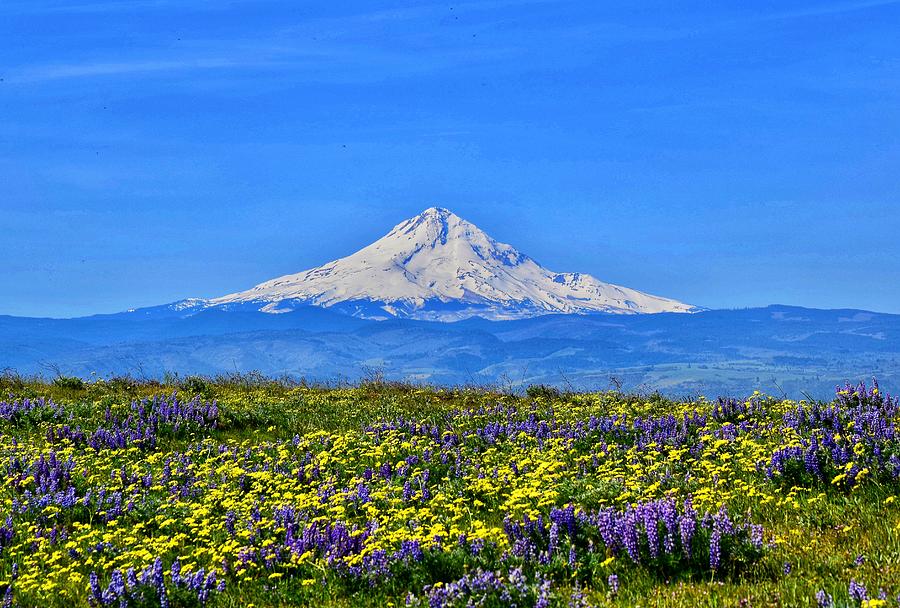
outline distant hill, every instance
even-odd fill
[[[619,382],[626,389],[657,389],[670,394],[743,394],[758,389],[768,393],[800,396],[801,389],[826,398],[837,383],[876,375],[885,387],[900,387],[900,316],[853,310],[821,310],[781,306],[740,310],[716,310],[697,313],[554,315],[506,321],[472,318],[454,323],[398,319],[380,321],[361,319],[316,306],[296,306],[291,312],[277,314],[212,307],[186,315],[110,315],[66,320],[0,317],[0,368],[11,368],[25,374],[60,372],[69,375],[115,375],[212,374],[252,370],[320,381],[355,380],[377,372],[388,378],[441,384],[496,384],[513,387],[541,383],[580,389],[602,389]]]

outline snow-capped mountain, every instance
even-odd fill
[[[586,274],[552,272],[511,246],[496,241],[476,226],[445,209],[432,207],[394,227],[386,236],[351,255],[306,271],[273,279],[248,290],[209,300],[187,300],[173,305],[185,310],[214,308],[259,310],[270,313],[289,312],[298,307],[311,305],[330,308],[359,317],[382,319],[400,317],[427,320],[451,321],[477,316],[496,320],[530,317],[551,313],[582,314],[599,312],[624,314],[698,311],[696,307],[673,300],[606,283]]]

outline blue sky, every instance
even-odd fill
[[[637,3],[552,0],[442,2],[174,0],[4,0],[0,5],[0,314],[72,316],[228,293],[353,252],[430,205],[445,206],[554,270],[589,272],[602,279],[712,308],[780,304],[900,311],[900,1]]]

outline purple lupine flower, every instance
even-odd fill
[[[617,574],[610,574],[607,581],[610,589],[610,594],[613,596],[617,596],[619,589],[619,580]]]
[[[834,601],[832,596],[823,590],[819,590],[815,595],[816,600],[818,608],[834,608]]]
[[[714,570],[718,569],[721,559],[721,547],[720,543],[721,539],[721,533],[719,527],[714,524],[710,537],[710,542],[709,555],[710,553],[709,564],[710,568]]]
[[[568,603],[568,608],[591,608],[591,606],[587,599],[587,596],[576,581],[575,587]]]
[[[125,579],[126,585],[129,589],[133,589],[137,587],[139,583],[138,582],[134,568],[129,568],[126,572]]]
[[[535,602],[535,608],[549,608],[551,595],[551,582],[549,579],[539,580],[539,584],[536,601]]]
[[[550,527],[549,534],[549,552],[552,554],[556,553],[558,547],[559,533],[559,527],[557,523],[553,522]]]
[[[650,504],[641,506],[642,523],[644,527],[651,559],[657,558],[659,554],[658,521],[658,515],[654,507],[657,505]]]
[[[763,526],[756,524],[752,524],[749,526],[750,530],[750,541],[752,546],[757,550],[762,550],[763,546]]]
[[[692,542],[696,527],[696,512],[693,508],[689,498],[685,500],[685,508],[684,512],[679,519],[679,531],[681,539],[682,549],[685,557],[689,558],[692,554]]]
[[[624,516],[616,523],[616,530],[629,556],[634,563],[640,563],[639,546],[639,541],[635,515],[633,510],[629,509],[623,514]]]
[[[92,571],[89,576],[89,602],[91,605],[95,605],[101,601],[101,591],[98,576],[96,572]]]
[[[112,572],[109,588],[115,595],[117,597],[124,598],[126,594],[125,583],[123,576],[120,570],[117,569]]]
[[[868,593],[865,586],[852,579],[851,580],[849,586],[849,593],[850,597],[858,602],[862,602],[868,599]]]

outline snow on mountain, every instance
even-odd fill
[[[497,242],[473,224],[445,209],[433,207],[397,225],[384,237],[351,255],[300,273],[284,276],[262,283],[251,289],[202,302],[192,299],[179,304],[193,310],[209,308],[248,308],[270,313],[291,312],[295,307],[312,305],[331,308],[360,317],[380,319],[400,317],[428,320],[452,321],[474,316],[496,319],[514,319],[554,313],[583,314],[597,312],[629,314],[671,312],[693,312],[699,309],[690,305],[603,282],[587,274],[551,272],[509,245]]]

